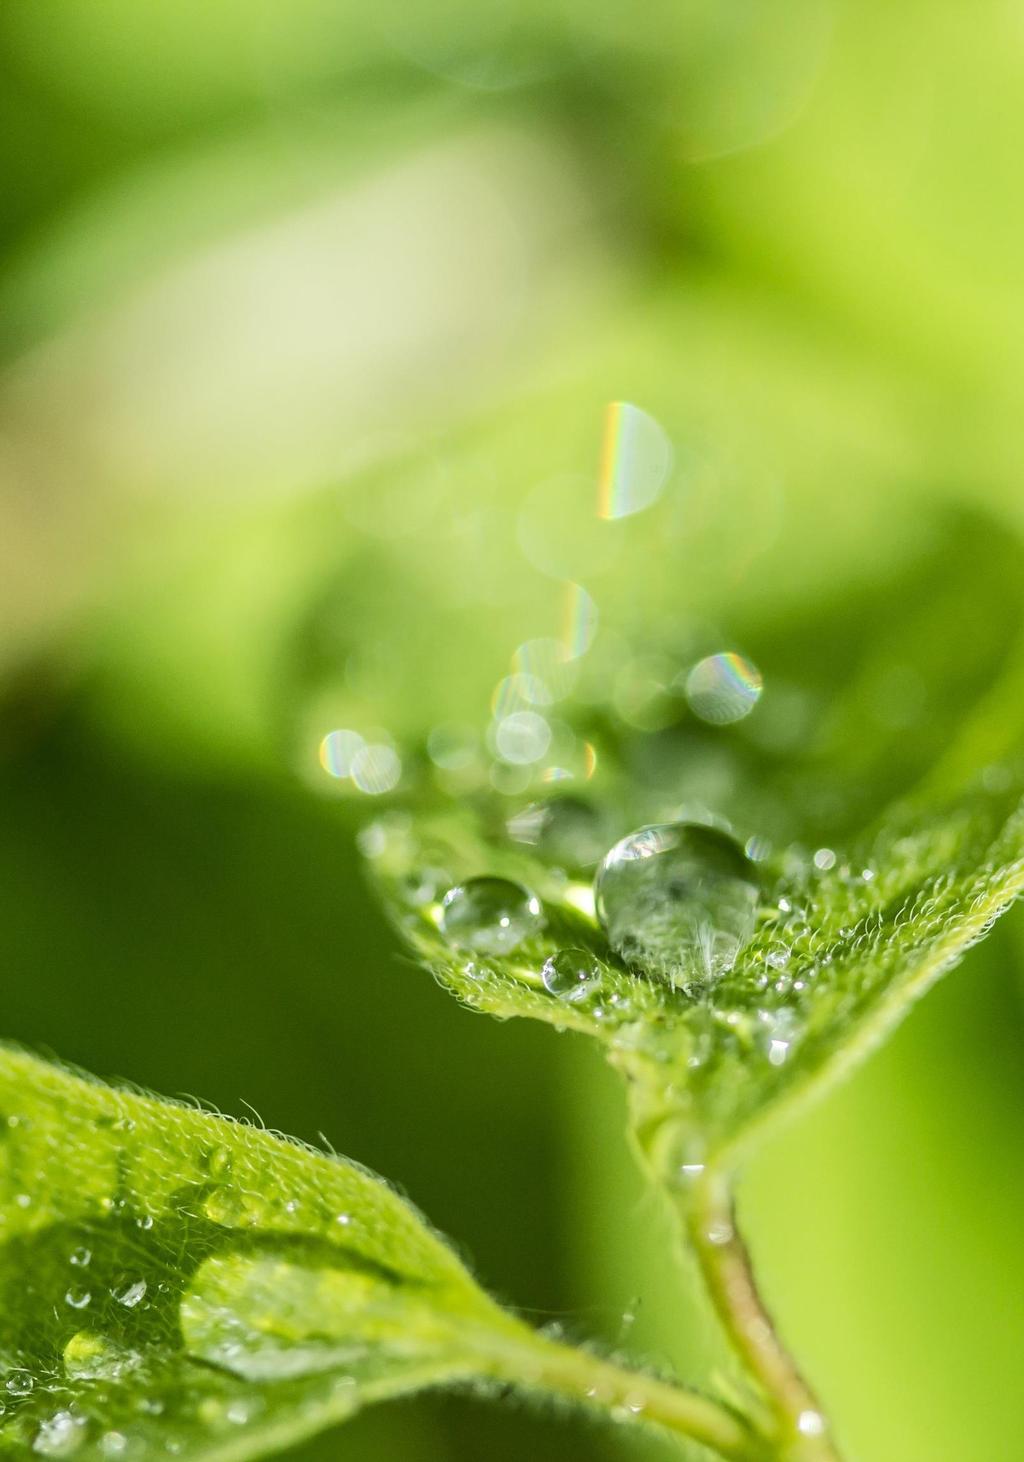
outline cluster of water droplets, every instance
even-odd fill
[[[758,865],[731,835],[715,827],[684,822],[646,826],[610,844],[609,814],[571,795],[525,806],[506,821],[507,843],[527,846],[544,872],[546,902],[525,881],[483,873],[444,886],[440,869],[403,874],[401,897],[431,919],[452,949],[483,959],[518,956],[526,967],[535,963],[541,989],[571,1005],[591,1004],[605,982],[602,966],[635,972],[692,992],[713,983],[729,969],[754,931],[760,897]],[[593,944],[561,942],[560,913],[567,909],[584,920]],[[390,833],[378,827],[364,836],[363,846],[375,857],[386,851]]]

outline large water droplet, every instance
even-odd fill
[[[627,961],[681,985],[716,976],[731,967],[741,946],[749,939],[754,929],[758,899],[757,869],[735,841],[720,830],[696,824],[677,823],[644,827],[618,842],[603,860],[595,881],[596,910],[613,948]]]
[[[496,877],[477,877],[449,890],[443,901],[441,926],[446,936],[459,946],[487,954],[499,955],[508,953],[541,928],[543,920],[539,900],[521,885]]]
[[[597,989],[600,983],[600,971],[592,956],[586,950],[571,948],[561,950],[545,962],[542,971],[542,980],[546,989],[558,998],[575,1003],[582,1001]]]

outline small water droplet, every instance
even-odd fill
[[[820,1436],[824,1434],[826,1429],[825,1421],[821,1414],[814,1410],[809,1409],[801,1412],[797,1419],[797,1429],[804,1436]]]
[[[570,794],[531,804],[512,816],[507,823],[508,834],[516,841],[534,845],[547,861],[573,872],[592,869],[598,862],[608,846],[609,832],[606,820],[599,810],[586,800]]]
[[[560,950],[545,962],[541,974],[543,984],[552,995],[572,1003],[579,1003],[599,988],[601,976],[599,968],[591,955],[586,950],[572,948]]]
[[[34,1378],[31,1373],[25,1370],[19,1369],[10,1372],[5,1381],[5,1388],[8,1393],[15,1396],[24,1396],[30,1394],[34,1387]]]
[[[768,1045],[768,1061],[775,1066],[780,1066],[784,1064],[788,1056],[790,1043],[786,1040],[772,1039]]]
[[[86,1308],[89,1304],[91,1300],[91,1293],[88,1291],[76,1290],[68,1290],[65,1295],[65,1301],[69,1307],[77,1310]]]
[[[253,1195],[249,1195],[239,1190],[225,1187],[216,1189],[205,1197],[202,1205],[204,1216],[213,1223],[230,1228],[251,1228],[261,1222],[265,1216],[263,1203]]]
[[[423,867],[415,870],[402,878],[399,883],[399,892],[408,903],[418,908],[435,903],[451,884],[451,875],[444,870],[432,867]]]
[[[706,1231],[706,1238],[713,1246],[722,1247],[730,1243],[735,1236],[735,1231],[731,1222],[727,1219],[721,1219],[711,1222]]]
[[[596,911],[614,949],[629,962],[681,984],[718,975],[732,965],[741,946],[754,932],[758,899],[757,868],[728,833],[699,824],[679,823],[644,827],[618,842],[605,857],[595,880]]]
[[[541,907],[537,898],[522,886],[505,879],[479,876],[449,890],[442,903],[441,929],[454,944],[486,954],[499,955],[508,953],[541,929],[543,922]]]
[[[92,1257],[91,1251],[85,1247],[79,1247],[72,1251],[70,1258],[70,1262],[73,1266],[80,1267],[85,1267],[89,1265]]]
[[[101,1452],[106,1456],[120,1456],[127,1450],[128,1440],[124,1433],[116,1431],[109,1431],[102,1436],[99,1444]]]
[[[145,1279],[141,1278],[131,1281],[123,1282],[123,1287],[119,1287],[111,1293],[117,1302],[127,1308],[134,1308],[140,1304],[147,1292],[147,1283]]]
[[[205,1156],[205,1165],[209,1173],[216,1178],[223,1178],[230,1172],[232,1164],[232,1152],[226,1145],[216,1145]]]
[[[42,1422],[32,1444],[34,1451],[43,1455],[59,1457],[71,1455],[83,1442],[85,1435],[85,1422],[68,1410],[61,1410]]]
[[[813,862],[815,867],[821,871],[829,871],[835,867],[837,860],[837,855],[832,849],[824,847],[818,849],[813,856]]]

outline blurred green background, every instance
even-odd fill
[[[594,661],[621,634],[656,658],[680,642],[751,645],[769,686],[814,687],[816,712],[857,704],[876,737],[826,748],[855,786],[850,826],[943,757],[966,718],[973,761],[1000,757],[1020,728],[1024,416],[1024,8],[995,0],[968,5],[680,0],[641,7],[501,0],[262,5],[9,0],[0,13],[0,933],[6,1035],[167,1094],[186,1092],[347,1153],[397,1182],[459,1245],[489,1287],[538,1320],[692,1373],[721,1361],[711,1322],[685,1282],[667,1281],[665,1224],[629,1165],[615,1080],[576,1039],[471,1017],[410,968],[364,885],[353,835],[377,798],[332,793],[314,751],[330,725],[380,726],[404,748],[440,722],[477,722],[517,643],[553,632],[565,579],[586,581],[602,614]],[[1011,917],[851,1083],[775,1137],[753,1163],[741,1196],[766,1292],[855,1460],[893,1462],[1024,1458],[1018,1371],[1024,1328],[1019,1233],[1024,1200],[1022,922]],[[410,1462],[658,1458],[662,1448],[570,1418],[444,1396],[369,1414],[294,1456]],[[658,507],[596,536],[576,510],[596,475],[604,403],[621,398],[650,411],[674,442],[677,473]]]

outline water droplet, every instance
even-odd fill
[[[32,1444],[34,1451],[43,1455],[59,1457],[70,1455],[81,1445],[85,1436],[85,1422],[67,1410],[62,1410],[42,1422]]]
[[[813,857],[814,866],[821,871],[828,871],[835,867],[838,858],[832,849],[823,847],[817,850]]]
[[[103,1435],[99,1444],[101,1452],[106,1456],[120,1456],[127,1450],[128,1439],[123,1432],[111,1431]]]
[[[543,921],[540,903],[536,897],[520,885],[507,880],[493,877],[477,877],[450,889],[443,902],[441,925],[443,931],[456,945],[487,954],[499,955],[508,953],[541,928]]]
[[[65,1295],[65,1301],[70,1308],[77,1309],[83,1309],[87,1307],[91,1300],[91,1293],[88,1291],[74,1290],[68,1290]]]
[[[225,1187],[216,1189],[207,1195],[202,1206],[204,1216],[213,1223],[230,1228],[247,1228],[255,1226],[266,1218],[265,1206],[257,1197],[235,1189]]]
[[[232,1166],[232,1152],[226,1145],[217,1145],[208,1152],[205,1159],[206,1168],[212,1177],[222,1178],[228,1175]]]
[[[66,1374],[75,1379],[99,1379],[116,1380],[141,1363],[141,1357],[137,1351],[128,1349],[93,1331],[83,1330],[74,1334],[64,1347],[63,1361]]]
[[[71,1252],[70,1258],[70,1262],[73,1266],[80,1267],[85,1267],[89,1265],[92,1257],[91,1251],[85,1247],[80,1247]]]
[[[605,519],[621,518],[648,508],[658,497],[671,470],[673,455],[670,441],[657,421],[635,405],[619,401],[609,403],[606,410],[599,480],[598,516]]]
[[[709,724],[726,725],[740,721],[752,712],[762,694],[763,678],[755,665],[741,655],[731,652],[721,652],[703,659],[693,666],[685,678],[684,689],[688,705],[695,715]]]
[[[592,956],[585,950],[571,948],[561,950],[545,962],[542,971],[542,981],[549,993],[561,999],[574,1003],[582,1001],[600,986],[600,971]]]
[[[735,1231],[731,1221],[725,1218],[713,1220],[707,1227],[706,1234],[708,1242],[717,1247],[722,1247],[731,1243],[735,1236]]]
[[[753,933],[759,899],[756,867],[732,838],[720,830],[697,824],[677,823],[644,827],[618,842],[605,857],[595,880],[595,909],[613,947],[625,960],[679,984],[715,976],[730,968],[740,948]]]
[[[8,1393],[15,1396],[21,1396],[28,1395],[34,1388],[34,1377],[27,1371],[19,1369],[11,1372],[6,1378],[5,1387]]]
[[[804,1436],[820,1436],[824,1434],[826,1429],[825,1419],[816,1410],[805,1410],[797,1417],[797,1429]]]
[[[608,830],[606,820],[599,810],[582,798],[568,794],[531,804],[515,814],[507,823],[508,834],[516,841],[535,845],[545,860],[571,871],[593,868],[601,858],[608,845]]]
[[[124,1286],[112,1291],[113,1297],[122,1305],[127,1308],[135,1308],[144,1299],[148,1287],[145,1279],[140,1279],[122,1282]]]

